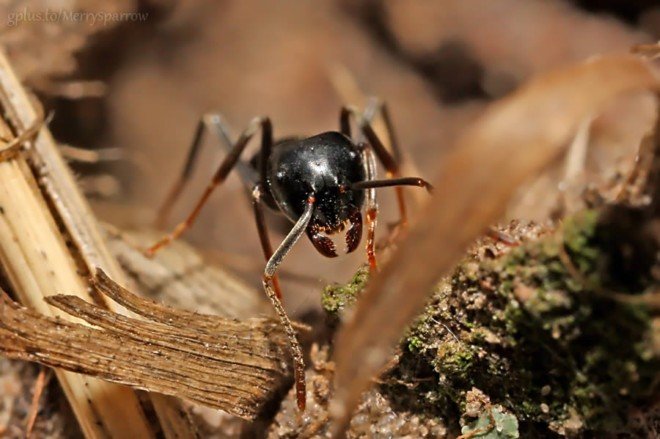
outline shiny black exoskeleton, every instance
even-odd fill
[[[337,256],[334,244],[327,236],[343,230],[348,225],[346,236],[347,252],[352,252],[358,247],[362,233],[362,217],[361,212],[364,202],[364,190],[352,190],[352,185],[366,180],[366,170],[361,151],[349,138],[338,132],[326,132],[306,139],[289,139],[275,144],[267,164],[264,199],[270,207],[282,212],[294,223],[302,216],[310,196],[314,197],[315,208],[306,230],[308,237],[320,253],[329,257]]]

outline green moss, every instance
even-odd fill
[[[347,284],[343,285],[337,284],[326,286],[322,292],[321,303],[324,310],[330,315],[337,318],[341,312],[348,307],[352,306],[366,286],[369,279],[369,267],[365,265],[361,267]]]
[[[598,288],[608,250],[598,236],[598,212],[586,211],[567,220],[558,231],[513,249],[498,259],[464,261],[451,278],[439,284],[425,310],[409,329],[402,343],[401,361],[388,377],[399,385],[383,387],[401,400],[402,382],[414,389],[407,404],[415,404],[428,413],[454,413],[464,408],[466,393],[474,387],[480,389],[495,403],[501,405],[535,433],[559,430],[569,425],[592,431],[616,431],[624,428],[626,414],[630,407],[653,392],[660,363],[651,348],[650,317],[643,307],[621,303],[609,298]],[[448,406],[439,408],[437,401],[447,402]],[[419,399],[419,392],[434,397]]]
[[[417,351],[423,347],[424,346],[424,342],[419,338],[415,336],[411,336],[407,339],[408,343],[408,349],[411,351]]]

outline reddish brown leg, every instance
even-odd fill
[[[372,151],[385,168],[388,178],[399,177],[401,156],[397,139],[387,106],[379,101],[374,101],[369,105],[363,118],[353,107],[342,107],[340,114],[340,131],[350,138],[351,134],[350,118],[354,117],[358,124],[361,132],[371,146]],[[375,271],[377,267],[375,252],[375,233],[378,209],[373,188],[386,186],[387,184],[373,186],[366,191],[367,257],[371,271]],[[407,210],[402,185],[390,184],[395,187],[400,219],[387,241],[393,241],[399,231],[407,225]],[[391,154],[376,134],[370,123],[376,113],[380,113],[385,125],[392,149]],[[367,181],[375,181],[376,175],[373,155],[366,149],[363,154],[367,169]]]
[[[178,179],[172,186],[157,213],[156,226],[163,227],[174,205],[192,174],[206,133],[209,129],[210,124],[218,127],[217,132],[221,140],[231,146],[231,140],[230,140],[225,126],[220,116],[216,114],[209,114],[202,117],[198,122],[187,156],[183,169]]]
[[[401,157],[400,150],[388,109],[384,102],[377,101],[373,104],[374,112],[380,112],[382,118],[385,124],[392,151],[391,153],[387,149],[379,138],[368,120],[364,120],[361,126],[362,131],[372,147],[376,155],[385,168],[389,178],[396,178],[400,177],[400,167]],[[398,186],[395,189],[400,216],[399,224],[404,228],[408,222],[408,217],[403,188]]]
[[[221,164],[207,187],[197,202],[194,208],[187,218],[176,226],[172,233],[165,236],[146,251],[147,256],[152,256],[158,251],[180,236],[191,227],[212,193],[225,179],[229,173],[238,162],[241,155],[249,141],[260,127],[262,131],[262,150],[266,148],[270,151],[270,145],[272,145],[272,126],[269,118],[255,118],[251,122],[247,129],[243,132]]]
[[[262,249],[266,262],[270,260],[273,255],[273,249],[268,234],[267,226],[264,215],[262,204],[262,189],[259,184],[254,187],[252,194],[252,199],[254,212],[260,241]],[[272,276],[271,280],[274,291],[277,297],[282,302],[283,298],[279,282],[279,278],[276,274]],[[262,160],[266,161],[267,157],[262,157]]]
[[[367,232],[366,249],[367,257],[371,273],[375,273],[378,269],[375,248],[375,235],[377,223],[378,205],[376,201],[376,193],[374,188],[366,190],[365,196],[366,204],[366,224]],[[363,145],[363,156],[365,161],[367,181],[373,181],[376,177],[376,170],[375,159],[373,153]]]
[[[375,235],[377,220],[378,207],[375,197],[375,192],[372,188],[366,191],[366,214],[365,219],[367,232],[366,249],[367,258],[371,273],[377,271],[377,262],[375,248]],[[375,179],[376,170],[373,155],[367,147],[366,143],[362,142],[358,144],[362,154],[365,164],[367,181],[371,181]],[[351,134],[350,117],[356,111],[347,107],[342,107],[340,113],[340,129],[343,134],[350,138]]]

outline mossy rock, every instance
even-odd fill
[[[464,409],[466,393],[473,388],[481,389],[496,404],[500,404],[521,423],[521,430],[540,435],[566,434],[587,431],[624,431],[630,408],[654,393],[660,363],[653,350],[653,333],[650,316],[644,306],[624,303],[607,294],[607,270],[610,250],[602,239],[599,212],[587,211],[567,220],[557,231],[521,245],[495,259],[467,260],[459,266],[452,277],[439,284],[424,311],[410,328],[402,341],[399,365],[385,378],[383,390],[404,407],[412,408],[432,416],[455,416]]]

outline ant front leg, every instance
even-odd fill
[[[375,252],[375,234],[377,222],[378,206],[374,189],[365,189],[365,219],[367,232],[366,249],[368,263],[371,272],[377,271],[377,262]],[[367,181],[375,180],[376,176],[376,168],[374,155],[365,142],[360,141],[357,145],[362,155],[363,161],[365,165],[365,172]],[[351,130],[350,119],[352,115],[359,121],[360,117],[356,108],[344,106],[340,112],[340,132],[351,139]],[[374,115],[372,114],[365,117],[368,121]]]
[[[374,273],[377,269],[377,262],[375,252],[375,234],[377,222],[378,206],[376,200],[375,188],[365,189],[365,216],[367,233],[366,252],[370,270]],[[365,164],[366,176],[367,181],[374,181],[376,177],[376,167],[374,155],[364,142],[358,145],[362,151],[363,159]]]
[[[371,148],[365,148],[361,142],[358,147],[362,150],[366,171],[366,180],[351,185],[351,190],[366,190],[367,251],[370,267],[373,271],[376,267],[374,238],[377,213],[377,205],[375,201],[375,188],[388,187],[394,187],[396,191],[400,215],[400,219],[395,231],[407,225],[407,211],[402,186],[414,186],[426,188],[430,193],[433,187],[423,179],[415,177],[400,178],[400,171],[401,155],[389,112],[385,104],[378,100],[372,100],[363,117],[354,107],[342,107],[340,114],[340,129],[343,134],[350,138],[351,134],[351,117],[355,118],[356,122]],[[393,152],[388,151],[372,127],[371,122],[376,113],[380,114],[384,122]],[[389,179],[377,180],[375,174],[374,154],[386,169]],[[390,240],[396,232],[390,235]]]
[[[226,156],[203,193],[198,200],[191,213],[187,216],[185,220],[179,223],[172,232],[164,237],[152,246],[146,252],[147,256],[152,256],[158,251],[180,236],[191,227],[214,190],[217,187],[224,181],[229,173],[239,162],[240,157],[245,148],[258,129],[261,128],[262,134],[262,145],[272,145],[272,125],[269,118],[259,117],[252,120],[247,128],[240,136]],[[190,154],[181,181],[185,182],[192,168],[192,164],[197,153],[194,150],[195,144],[201,141],[193,142],[193,149]],[[199,128],[197,137],[201,137],[204,128]]]
[[[300,411],[304,411],[306,404],[306,396],[305,367],[303,354],[294,329],[273,286],[276,272],[283,260],[308,227],[313,213],[315,200],[313,196],[309,196],[305,209],[302,215],[280,245],[267,262],[263,277],[263,286],[273,306],[288,337],[293,356],[297,405]]]

